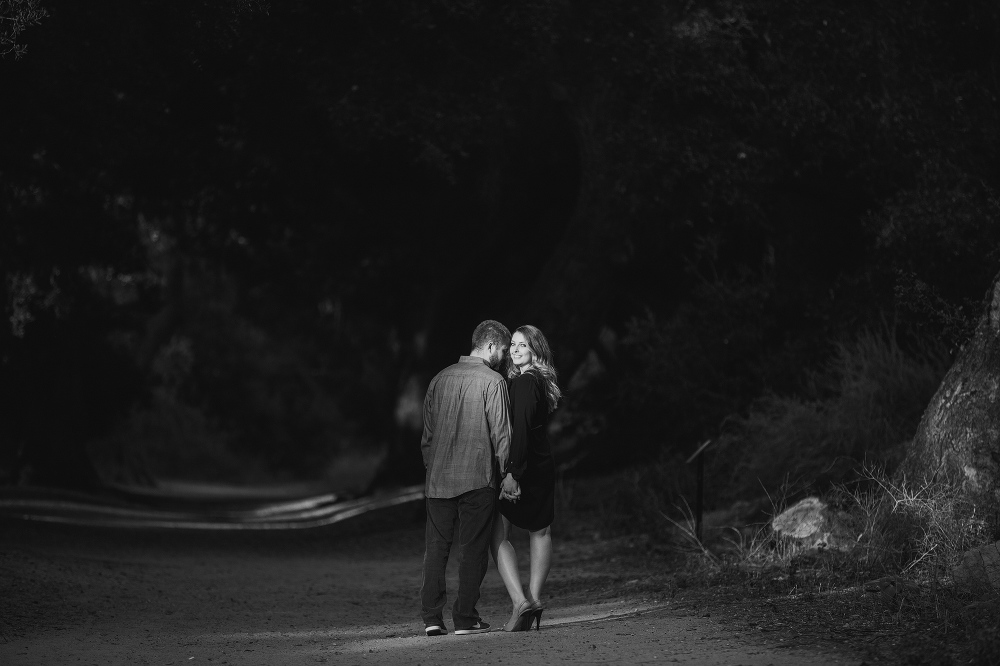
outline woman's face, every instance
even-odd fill
[[[533,355],[524,335],[519,332],[515,332],[512,337],[510,348],[510,358],[515,367],[522,371],[531,365],[533,359]]]

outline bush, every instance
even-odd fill
[[[655,463],[620,471],[612,477],[597,509],[601,519],[602,532],[616,536],[628,534],[645,533],[662,537],[667,535],[669,526],[663,519],[664,514],[673,512],[675,506],[683,502],[684,476],[683,461],[664,458]]]
[[[861,528],[858,539],[858,554],[873,572],[880,570],[892,573],[916,570],[936,580],[946,577],[967,550],[987,543],[993,538],[995,517],[979,508],[991,505],[975,501],[961,487],[940,481],[931,481],[915,484],[893,480],[880,473],[867,470],[862,480],[869,487],[850,492],[842,488],[840,495],[853,503],[852,512],[858,519]]]
[[[633,365],[627,368],[619,389],[623,422],[636,425],[637,432],[626,429],[626,435],[638,442],[648,442],[648,447],[677,448],[671,443],[662,441],[689,442],[699,439],[703,433],[714,428],[725,415],[741,408],[759,392],[762,349],[769,322],[765,304],[774,288],[770,280],[741,275],[738,279],[702,283],[695,291],[693,303],[683,304],[668,315],[651,311],[631,320],[622,342]],[[657,433],[655,441],[649,437],[649,432]]]
[[[174,392],[160,386],[152,391],[149,404],[136,409],[107,436],[91,442],[88,448],[92,459],[106,482],[128,485],[154,485],[158,479],[244,483],[258,479],[261,475],[260,464],[235,456],[228,446],[228,433],[222,430],[202,412],[178,399]]]
[[[713,487],[726,489],[718,499],[727,500],[759,494],[761,487],[771,493],[789,478],[802,480],[804,486],[823,489],[850,478],[863,464],[876,465],[891,471],[900,461],[924,411],[947,368],[947,355],[941,347],[929,342],[915,342],[909,351],[902,349],[891,329],[881,333],[863,332],[851,343],[836,343],[832,359],[816,381],[815,398],[769,394],[757,400],[745,414],[727,419],[712,458]]]

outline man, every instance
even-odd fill
[[[426,524],[421,601],[426,635],[433,636],[447,634],[442,613],[446,600],[445,571],[457,524],[459,555],[459,586],[452,612],[456,635],[487,632],[490,625],[482,620],[475,607],[480,597],[480,587],[488,567],[488,547],[493,524],[498,478],[496,470],[505,468],[510,445],[509,404],[505,379],[497,372],[507,352],[511,337],[508,329],[498,322],[487,320],[479,324],[473,332],[471,353],[437,374],[430,382],[423,405],[423,431],[421,447],[425,468]]]

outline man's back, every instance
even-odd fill
[[[509,423],[507,386],[503,377],[489,367],[483,359],[475,356],[462,356],[457,363],[446,368],[436,375],[429,385],[423,407],[424,427],[421,447],[426,470],[425,495],[434,498],[455,497],[468,491],[488,487],[497,487],[494,475],[494,458],[502,468],[506,461],[509,449]]]

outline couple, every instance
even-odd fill
[[[452,614],[456,635],[488,632],[491,626],[479,616],[476,607],[488,566],[487,550],[491,551],[512,602],[513,610],[504,631],[521,631],[540,626],[542,612],[541,589],[550,568],[552,547],[550,532],[554,503],[554,466],[547,436],[548,418],[561,396],[549,346],[542,332],[530,324],[518,328],[512,336],[501,323],[487,319],[473,332],[471,353],[439,373],[431,381],[424,400],[421,448],[425,467],[426,525],[421,601],[425,633],[429,636],[447,634],[442,614],[446,601],[445,570],[453,541],[457,538],[459,551],[459,587]],[[512,525],[529,531],[531,564],[527,595],[522,586],[515,551],[509,540]]]

